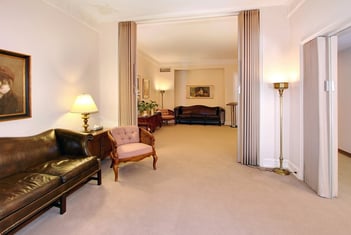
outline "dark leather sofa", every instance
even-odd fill
[[[214,107],[211,107],[203,105],[193,105],[191,106],[178,106],[174,108],[175,122],[177,124],[203,124],[205,125],[210,124],[219,125],[223,125],[225,121],[225,110],[222,108],[218,106]]]
[[[24,137],[0,137],[0,144],[1,148],[0,155],[0,234],[4,234],[13,233],[29,221],[37,216],[43,211],[53,206],[58,206],[62,215],[66,210],[66,198],[74,189],[92,179],[97,180],[97,184],[101,185],[101,165],[100,160],[95,156],[90,156],[89,151],[86,147],[88,139],[93,137],[91,135],[87,135],[62,129],[53,129],[34,136]]]

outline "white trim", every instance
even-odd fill
[[[294,7],[288,12],[287,17],[288,18],[292,17],[301,7],[306,1],[307,0],[300,0],[300,2],[299,2],[294,6],[296,7]]]
[[[290,161],[287,162],[289,171],[300,180],[303,180],[303,175],[301,170],[299,170],[299,169],[295,164]]]
[[[66,10],[61,8],[54,4],[49,1],[45,0],[42,0],[44,3],[57,10],[63,14],[71,18],[81,24],[96,32],[98,32],[96,26],[91,25],[94,23],[90,22],[89,23],[86,21],[90,21],[88,19],[84,19],[84,20],[78,17],[71,14]]]
[[[261,163],[263,163],[259,165],[262,167],[271,168],[275,168],[279,167],[280,163],[278,158],[268,158],[264,159]],[[286,168],[290,170],[288,167],[291,165],[289,159],[283,159],[283,168]]]
[[[236,16],[238,16],[239,13],[236,11],[225,11],[223,12],[205,13],[201,14],[189,15],[184,15],[180,14],[172,16],[160,15],[162,16],[155,16],[152,18],[144,19],[134,20],[136,23],[140,25],[145,24],[156,24],[171,23],[175,22],[177,23],[182,22],[184,23],[198,21],[202,21],[207,19],[220,18],[226,18]]]
[[[303,70],[304,72],[303,55],[303,44],[301,44],[299,48],[299,52],[300,72],[300,78],[299,82],[300,86],[300,102],[299,108],[300,106],[300,124],[301,122],[300,129],[300,149],[299,154],[300,166],[300,170],[296,172],[298,172],[298,178],[302,180],[303,180],[304,174],[304,117],[303,119],[304,111],[303,113],[304,105],[304,100],[303,91],[304,87],[303,85],[304,81]]]
[[[351,17],[345,21],[332,23],[326,26],[317,32],[311,35],[306,37],[305,39],[301,40],[300,44],[302,45],[311,40],[319,36],[332,36],[337,34],[341,32],[350,27],[351,27]]]

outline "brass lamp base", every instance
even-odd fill
[[[290,173],[288,170],[280,168],[275,168],[274,167],[273,172],[280,175],[289,175]]]
[[[89,126],[88,121],[89,117],[89,113],[82,113],[83,125],[83,131],[84,133],[88,133],[89,132],[88,128]]]

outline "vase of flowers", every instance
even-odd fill
[[[139,113],[141,116],[154,115],[155,111],[158,106],[158,104],[154,101],[147,102],[147,101],[142,100],[138,102],[138,109]]]
[[[138,102],[138,107],[139,115],[143,116],[147,116],[149,114],[147,113],[148,107],[148,103],[143,100]]]
[[[155,112],[157,107],[158,107],[158,104],[156,102],[151,100],[149,103],[150,115],[154,115]]]

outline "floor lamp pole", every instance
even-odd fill
[[[284,90],[288,88],[288,83],[286,82],[277,82],[279,83],[274,83],[274,88],[278,90],[280,98],[280,154],[279,158],[280,166],[279,168],[274,168],[273,171],[274,172],[281,175],[289,175],[290,173],[287,169],[283,169],[283,94]]]
[[[161,107],[163,110],[163,96],[165,92],[165,90],[160,90],[161,96]]]

